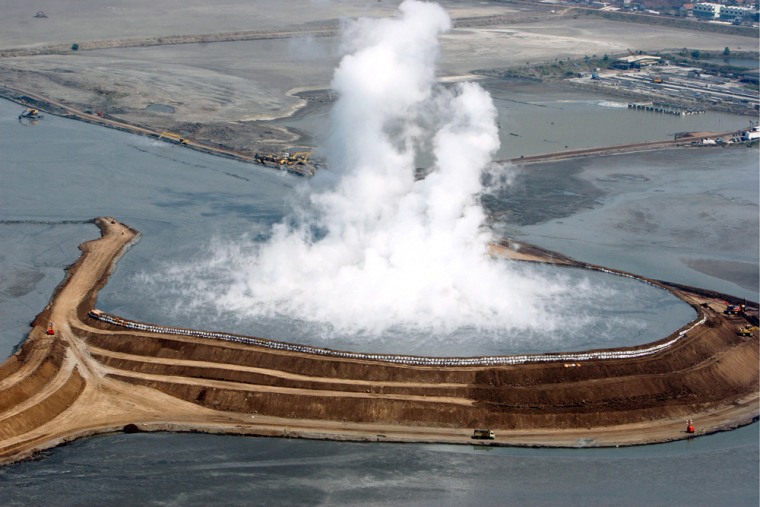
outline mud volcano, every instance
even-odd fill
[[[737,328],[757,321],[756,306],[737,314],[724,314],[725,302],[737,302],[729,296],[645,279],[672,292],[698,312],[696,320],[657,342],[635,347],[570,353],[462,358],[423,357],[338,351],[217,332],[163,327],[121,319],[94,309],[98,292],[107,282],[117,260],[138,237],[137,232],[111,218],[96,219],[103,237],[80,245],[83,253],[42,313],[35,320],[33,329],[20,350],[0,366],[0,461],[15,461],[74,438],[103,432],[168,430],[345,440],[577,447],[627,445],[668,441],[732,428],[758,420],[758,341],[755,331],[744,337]],[[594,269],[602,269],[522,245],[520,255],[527,260],[559,262]],[[494,440],[472,440],[475,428],[488,428],[496,434]],[[687,419],[693,419],[696,433],[687,433]]]

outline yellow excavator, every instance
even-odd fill
[[[160,141],[163,137],[164,138],[171,140],[180,144],[187,144],[188,141],[184,138],[178,134],[167,131],[164,131],[158,138]]]
[[[282,157],[278,162],[281,165],[303,165],[307,163],[312,152],[301,151],[303,152],[297,152],[292,154],[284,153]]]
[[[264,153],[260,152],[255,154],[254,159],[257,163],[286,170],[293,173],[304,176],[313,176],[316,168],[310,161],[311,152],[306,151],[291,153]]]
[[[311,157],[311,152],[301,151],[303,152],[297,152],[291,155],[289,158],[295,162],[301,162],[305,163],[308,162],[310,155]]]
[[[753,326],[748,324],[739,328],[737,334],[740,336],[749,337],[753,336],[754,332],[758,330],[758,326]]]

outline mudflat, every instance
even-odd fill
[[[303,0],[288,2],[227,2],[224,8],[211,7],[200,1],[167,3],[160,6],[138,1],[127,7],[106,6],[99,2],[62,0],[42,18],[34,18],[35,11],[19,4],[5,6],[0,25],[0,96],[56,111],[56,103],[153,132],[173,131],[196,143],[217,147],[250,157],[258,151],[299,151],[309,140],[272,122],[330,101],[328,89],[340,56],[340,20],[361,16],[387,17],[396,14],[395,3],[353,1],[316,3]],[[733,34],[716,34],[667,26],[620,22],[580,15],[574,9],[540,4],[472,4],[443,1],[443,5],[452,17],[454,28],[443,36],[439,75],[442,81],[479,78],[473,72],[570,58],[684,47],[715,51],[756,49],[756,38]],[[45,97],[41,104],[34,97]]]

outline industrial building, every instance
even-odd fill
[[[637,69],[659,64],[661,61],[661,57],[648,55],[632,55],[616,59],[613,65],[614,68],[626,70],[631,69]]]

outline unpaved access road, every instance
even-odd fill
[[[747,317],[723,315],[725,295],[681,287],[668,289],[699,311],[698,320],[663,340],[674,342],[660,351],[631,359],[595,359],[570,363],[539,357],[531,364],[430,367],[385,361],[340,357],[339,351],[321,355],[290,351],[287,344],[271,342],[264,346],[198,337],[201,332],[188,329],[135,330],[93,318],[97,293],[106,283],[119,258],[139,236],[138,232],[111,218],[99,218],[102,238],[81,244],[82,254],[41,314],[20,350],[0,366],[0,462],[10,462],[32,456],[35,452],[82,436],[115,431],[188,431],[341,440],[570,447],[633,445],[687,438],[685,419],[694,419],[700,435],[748,424],[758,418],[758,338],[737,336],[736,329]],[[522,259],[578,265],[569,258],[520,244]],[[494,441],[471,440],[473,428],[487,427],[497,432]],[[517,246],[506,241],[493,251],[509,256]],[[52,321],[54,334],[45,332]],[[645,345],[622,350],[647,349]]]

